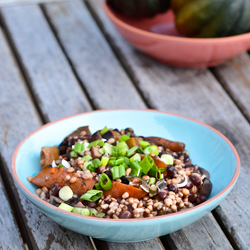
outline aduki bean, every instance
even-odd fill
[[[194,185],[199,187],[201,184],[201,177],[197,174],[191,174],[190,179]]]

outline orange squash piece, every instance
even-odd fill
[[[69,175],[71,179],[71,177],[75,176],[74,173],[68,173],[66,168],[62,167],[54,167],[50,168],[45,168],[32,179],[31,182],[39,187],[46,187],[50,189],[53,183],[56,182],[62,187],[66,185],[70,187],[74,193],[80,196],[85,193],[89,190],[93,189],[94,185],[95,185],[96,181],[95,179],[88,179],[84,180],[83,178],[79,177],[77,178],[76,182],[72,183],[71,184],[70,179],[66,181],[64,176]]]
[[[132,137],[134,138],[128,138],[130,139],[126,140],[126,144],[127,144],[129,148],[131,148],[135,146],[139,146],[140,148],[140,143],[139,142],[136,138]]]
[[[146,196],[148,193],[143,190],[137,188],[132,186],[121,183],[114,181],[112,181],[112,188],[109,190],[103,192],[103,193],[105,197],[109,195],[117,199],[122,199],[122,195],[126,192],[130,193],[129,194],[129,197],[137,198],[138,199],[142,199],[142,197]]]

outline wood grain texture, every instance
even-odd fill
[[[25,249],[25,245],[19,231],[19,229],[14,218],[13,213],[6,195],[6,191],[3,186],[2,182],[2,178],[0,176],[0,195],[1,199],[0,214],[1,214],[0,219],[0,249],[9,249],[18,250]],[[0,167],[2,167],[1,164]]]
[[[250,120],[250,64],[250,57],[248,53],[244,53],[241,55],[236,57],[217,67],[213,68],[213,71],[230,95],[231,96],[247,118],[249,122]]]
[[[77,81],[65,57],[54,36],[39,7],[31,5],[32,6],[20,6],[5,8],[2,9],[2,14],[11,37],[16,47],[25,72],[26,72],[38,106],[43,110],[43,115],[47,121],[55,120],[63,117],[85,111],[89,111],[91,107],[87,100],[86,96],[83,95],[82,90]],[[55,104],[52,109],[51,103]]]
[[[239,248],[244,249],[249,248],[250,231],[246,221],[250,221],[249,212],[250,208],[243,205],[243,201],[249,200],[249,193],[246,192],[249,178],[249,169],[247,165],[249,161],[249,140],[250,134],[249,125],[234,104],[214,77],[211,72],[205,69],[184,69],[171,67],[157,62],[135,49],[124,40],[116,31],[104,13],[102,6],[102,1],[96,0],[87,2],[94,9],[96,14],[101,21],[101,24],[112,41],[121,58],[123,58],[124,64],[130,68],[132,76],[138,84],[139,88],[151,106],[157,109],[170,111],[191,117],[207,123],[217,129],[229,138],[236,147],[240,155],[242,163],[242,172],[236,185],[225,201],[221,203],[221,217],[228,231],[233,232],[231,236]],[[221,244],[217,237],[218,231],[211,228],[211,230],[214,241],[210,243],[215,247],[220,246],[226,248],[230,247],[229,242],[227,245]],[[198,240],[203,240],[204,235],[197,235]],[[190,242],[190,246],[194,246],[194,242]],[[220,237],[223,238],[222,231]],[[171,237],[175,240],[172,234]]]
[[[0,77],[1,93],[5,93],[0,97],[0,115],[1,119],[0,126],[0,153],[6,165],[10,170],[10,161],[13,151],[21,140],[30,133],[41,126],[41,121],[30,98],[29,94],[10,52],[8,49],[1,32],[0,43]],[[45,216],[19,192],[18,193],[21,200],[15,201],[23,207],[24,212],[23,217],[29,228],[30,232],[30,238],[34,239],[32,249],[93,249],[88,237],[75,233],[62,227],[55,223]],[[51,107],[51,113],[54,113],[52,106]],[[81,94],[81,98],[84,98],[82,91]],[[63,113],[66,115],[67,111]]]
[[[53,2],[66,1],[70,1],[68,0],[0,0],[0,7],[12,6],[17,5],[22,5],[39,4],[49,2]]]
[[[46,4],[45,7],[46,12],[56,32],[63,47],[71,61],[78,75],[85,87],[90,97],[92,102],[97,109],[118,108],[144,108],[145,106],[142,100],[138,94],[135,88],[115,57],[107,43],[82,1],[75,0],[70,2],[51,4]]]

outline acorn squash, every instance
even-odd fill
[[[107,2],[111,8],[115,9],[118,13],[131,17],[152,17],[159,13],[162,13],[168,10],[170,6],[170,0],[107,0]]]
[[[171,0],[171,7],[175,14],[175,24],[178,31],[182,34],[188,37],[210,38],[215,37],[220,37],[236,35],[244,33],[250,31],[250,0]]]

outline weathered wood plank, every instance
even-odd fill
[[[113,54],[105,39],[82,2],[83,1],[75,1],[62,3],[48,4],[45,7],[46,12],[60,40],[62,45],[71,61],[78,75],[85,87],[90,97],[92,102],[97,109],[116,108],[121,108],[125,107],[130,108],[144,108],[145,106],[142,100],[138,94],[135,88]]]
[[[17,5],[22,5],[39,4],[49,2],[55,2],[66,1],[70,1],[68,0],[0,0],[0,7],[12,6]]]
[[[0,214],[1,214],[0,219],[0,249],[12,249],[14,250],[25,249],[25,245],[19,231],[19,229],[14,218],[8,199],[6,195],[6,191],[3,186],[2,179],[0,176],[0,195],[1,199]],[[1,164],[0,167],[2,168]]]
[[[247,222],[249,219],[249,209],[241,203],[244,200],[249,200],[249,193],[246,193],[249,176],[249,172],[246,167],[249,160],[249,125],[210,72],[206,69],[192,70],[169,67],[154,60],[141,53],[128,44],[116,31],[106,16],[103,10],[101,1],[97,0],[87,2],[94,9],[96,14],[101,21],[105,31],[111,38],[124,64],[131,68],[134,71],[132,76],[145,97],[151,106],[157,109],[170,111],[192,117],[207,123],[219,130],[229,138],[235,145],[241,157],[243,169],[237,184],[228,198],[222,203],[220,207],[227,223],[227,229],[235,232],[231,235],[239,247],[245,249],[249,248],[250,231]],[[210,228],[212,237],[216,241],[210,243],[215,247],[220,246],[226,248],[230,247],[229,243],[222,245],[216,236],[219,232]],[[200,237],[198,232],[197,237],[197,241],[203,241],[204,237]],[[188,239],[191,247],[193,244],[192,239]],[[177,240],[172,233],[172,240]],[[222,231],[219,237],[224,238]],[[235,202],[238,206],[236,209]]]
[[[3,8],[2,13],[10,35],[13,40],[18,51],[18,54],[22,61],[23,69],[26,73],[35,97],[36,101],[43,113],[44,116],[47,121],[57,119],[84,111],[89,111],[91,107],[87,99],[82,93],[82,89],[79,85],[65,57],[54,36],[39,7],[31,5],[32,6],[22,6]],[[52,98],[55,105],[51,109],[51,100]],[[70,100],[75,99],[75,101]]]
[[[10,169],[10,161],[12,153],[15,148],[22,139],[30,133],[41,126],[41,121],[33,105],[26,87],[14,62],[1,37],[0,42],[1,59],[0,61],[1,93],[5,93],[0,97],[0,106],[5,108],[0,108],[0,115],[1,119],[0,126],[0,152],[5,163]],[[89,238],[61,227],[45,216],[19,192],[20,200],[16,201],[23,210],[23,220],[27,223],[30,234],[32,249],[92,249],[92,245]],[[51,102],[50,113],[45,113],[50,109],[46,105],[42,106],[44,114],[48,114],[51,119],[56,119],[60,116],[64,116],[69,114],[66,108],[61,110],[57,108],[57,98],[52,98],[56,91],[51,91],[44,97],[42,90],[39,94],[39,98],[50,99],[55,100]],[[59,71],[54,70],[54,74],[57,74],[58,81],[66,83],[67,79],[73,88],[74,79],[72,73],[63,74]],[[76,99],[72,106],[81,106],[77,110],[79,113],[84,111],[85,105],[79,105],[79,100]],[[79,87],[79,97],[83,103],[87,103],[84,95]],[[49,89],[51,82],[47,80],[43,82],[42,86]],[[61,98],[66,101],[68,93],[61,91],[65,94]],[[54,108],[63,113],[58,115],[54,112]],[[59,59],[65,58],[59,53],[58,58]],[[46,50],[40,50],[40,54],[45,53]],[[65,70],[69,67],[65,63]],[[32,56],[29,58],[32,62]],[[43,73],[46,75],[46,69]],[[63,71],[63,66],[60,67]],[[14,17],[19,18],[18,15]],[[71,109],[72,114],[74,110]],[[32,12],[31,9],[30,18]]]
[[[224,87],[228,92],[234,100],[246,117],[250,121],[250,83],[250,57],[248,53],[243,53],[243,54],[234,58],[219,66],[212,69],[215,74]]]

